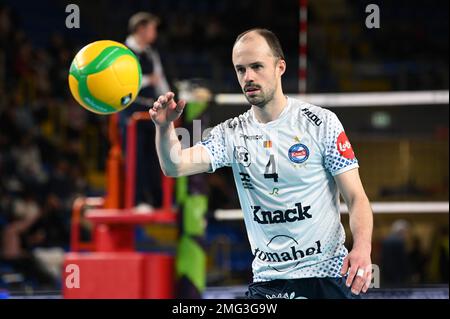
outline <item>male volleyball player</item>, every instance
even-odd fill
[[[245,295],[250,298],[360,298],[359,294],[368,290],[371,280],[371,239],[373,219],[372,212],[358,173],[358,164],[350,143],[338,118],[331,111],[285,96],[282,91],[281,78],[286,69],[284,55],[278,39],[271,31],[264,29],[252,29],[238,36],[232,50],[232,59],[239,83],[251,108],[240,116],[226,121],[214,127],[208,137],[191,148],[182,149],[176,135],[173,123],[181,114],[186,104],[183,100],[176,102],[172,91],[160,96],[149,112],[156,126],[156,145],[161,166],[165,174],[171,176],[182,176],[214,171],[223,166],[232,167],[249,239],[254,258],[253,265],[253,281]],[[345,233],[340,221],[339,200],[341,192],[349,210],[350,226],[353,237],[353,246],[350,252],[344,247]]]

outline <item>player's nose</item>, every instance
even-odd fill
[[[246,84],[250,83],[254,81],[254,72],[250,69],[252,68],[248,68],[245,72],[243,79]]]

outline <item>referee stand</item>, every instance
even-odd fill
[[[137,225],[161,224],[176,225],[177,212],[173,205],[173,192],[174,180],[162,175],[163,206],[149,211],[137,210],[134,206],[136,187],[136,158],[137,122],[151,120],[147,112],[138,112],[133,114],[128,123],[126,160],[124,160],[119,136],[117,114],[110,116],[109,135],[111,146],[107,162],[106,180],[107,179],[105,198],[79,198],[74,201],[71,223],[71,252],[67,253],[64,260],[62,285],[63,297],[67,299],[162,299],[175,297],[174,274],[175,256],[162,252],[140,252],[136,250],[135,229]],[[86,221],[92,225],[91,241],[82,241],[80,235],[81,227]]]

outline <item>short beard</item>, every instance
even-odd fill
[[[248,97],[245,93],[244,95],[249,103],[262,109],[263,108],[271,101],[272,101],[275,93],[275,90],[274,90],[265,95],[260,97],[256,97],[254,98]]]

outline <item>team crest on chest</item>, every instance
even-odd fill
[[[309,157],[310,152],[307,146],[301,143],[298,143],[293,145],[289,148],[288,155],[289,159],[293,162],[297,164],[300,164],[305,162]]]

